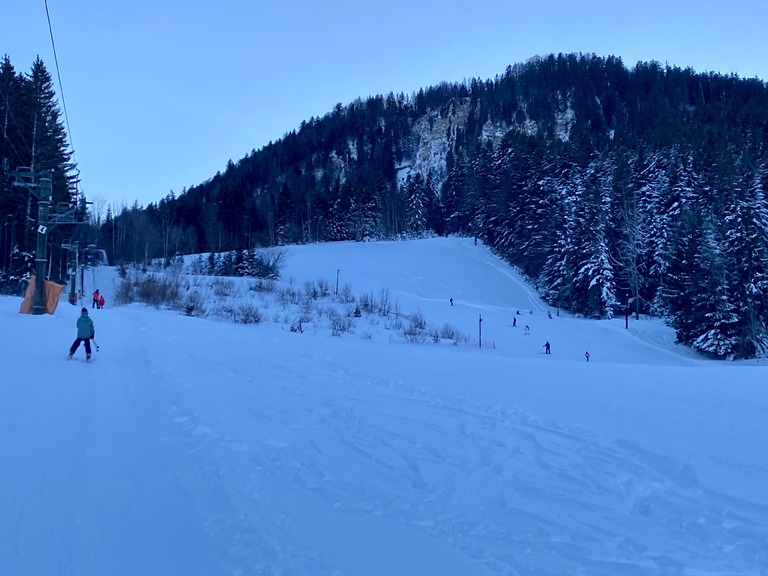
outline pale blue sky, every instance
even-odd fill
[[[472,2],[397,0],[384,3],[335,1],[268,2],[236,0],[169,2],[146,0],[111,2],[91,0],[48,0],[75,152],[86,195],[116,205],[138,201],[144,205],[212,177],[230,159],[235,160],[298,127],[302,120],[328,113],[334,105],[380,93],[412,93],[421,87],[475,77],[490,78],[503,72],[507,65],[550,53],[584,52],[620,56],[628,67],[640,60],[656,60],[677,66],[768,79],[768,2],[740,0],[721,2],[647,0],[643,2],[550,0],[526,1],[476,0]],[[18,71],[27,72],[38,53],[45,62],[58,87],[43,0],[3,0],[0,54],[7,53]]]

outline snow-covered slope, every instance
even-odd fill
[[[92,364],[65,361],[78,311],[63,302],[53,317],[17,315],[20,299],[0,298],[2,378],[0,392],[0,575],[357,575],[766,574],[768,530],[768,396],[763,365],[715,363],[698,359],[675,346],[670,330],[652,320],[598,322],[545,314],[549,309],[521,279],[482,247],[461,239],[289,247],[282,286],[325,278],[335,287],[335,275],[357,295],[387,287],[405,315],[419,307],[430,324],[448,323],[476,337],[479,314],[483,316],[483,338],[493,346],[406,344],[381,320],[362,317],[355,330],[335,338],[317,315],[316,325],[300,334],[268,319],[291,316],[276,299],[260,301],[268,321],[251,327],[138,306],[112,307],[115,273],[99,268],[89,279],[107,295],[107,308],[93,313],[100,350]],[[545,339],[552,343],[552,355],[541,354]],[[510,327],[519,307],[518,327]]]

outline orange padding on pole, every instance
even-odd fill
[[[56,310],[61,293],[65,285],[46,280],[44,283],[44,300],[45,312],[52,315]],[[28,286],[26,290],[24,298],[20,307],[19,313],[26,314],[32,314],[34,306],[34,295],[36,278],[33,274],[30,278]]]

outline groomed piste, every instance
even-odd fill
[[[209,314],[199,318],[138,303],[114,306],[120,280],[114,268],[99,268],[87,274],[86,294],[99,287],[108,304],[91,313],[100,350],[87,365],[81,348],[72,363],[65,360],[80,309],[62,301],[54,316],[18,315],[20,298],[0,297],[2,375],[0,385],[0,574],[19,576],[255,575],[328,576],[622,575],[759,576],[768,571],[768,374],[764,362],[726,363],[706,360],[675,344],[673,331],[657,319],[597,320],[574,318],[544,303],[520,276],[472,239],[442,238],[388,243],[340,243],[286,248],[282,277],[267,291],[243,290],[260,310],[261,322],[245,325],[226,320],[224,297],[212,289],[201,296]],[[351,313],[364,293],[379,297],[385,289],[402,316]],[[300,290],[322,278],[332,294],[295,305],[278,290]],[[426,320],[425,338],[409,338],[403,332],[417,313]],[[328,308],[350,320],[335,336]],[[341,292],[355,294],[355,302],[342,303],[335,293],[337,273]],[[447,324],[463,337],[432,339]],[[205,290],[186,270],[179,273],[194,289]],[[289,329],[307,306],[301,333]]]

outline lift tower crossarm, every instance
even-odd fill
[[[37,244],[35,264],[36,282],[35,280],[33,315],[41,315],[45,313],[44,298],[45,275],[47,258],[46,254],[47,246],[47,239],[46,235],[51,225],[49,221],[49,209],[52,198],[52,178],[51,171],[42,171],[36,174],[31,168],[21,167],[11,172],[15,179],[13,185],[26,187],[38,200],[38,213]]]

